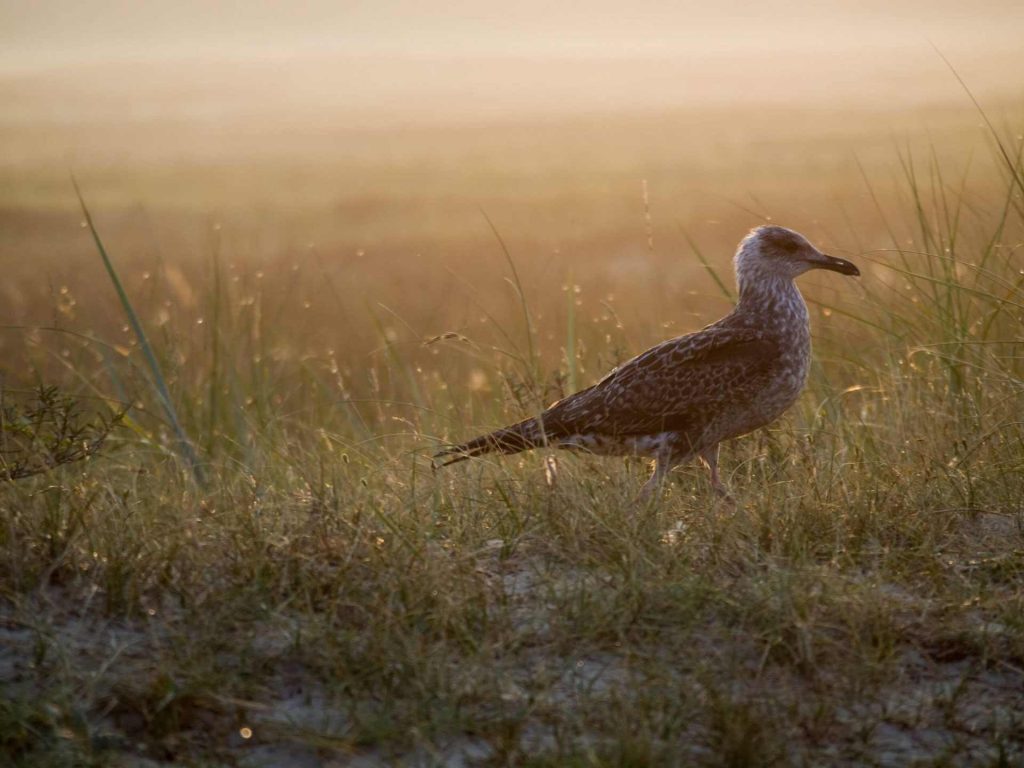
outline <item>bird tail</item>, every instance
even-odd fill
[[[434,460],[450,457],[447,461],[441,462],[440,466],[445,466],[489,453],[513,454],[546,444],[548,438],[538,418],[530,418],[515,424],[475,438],[467,442],[447,448],[433,456]]]

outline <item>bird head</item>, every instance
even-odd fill
[[[735,257],[736,272],[741,285],[748,279],[761,280],[774,277],[791,280],[812,269],[825,269],[852,276],[860,276],[859,269],[849,261],[822,253],[799,233],[779,226],[770,225],[757,227],[748,234],[740,244]]]

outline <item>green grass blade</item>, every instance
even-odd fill
[[[686,231],[681,228],[679,229],[696,255],[706,270],[710,275],[723,295],[730,301],[736,301],[732,291],[696,245],[696,243]]]
[[[565,353],[567,368],[567,381],[569,392],[574,392],[578,390],[577,375],[576,342],[576,324],[575,297],[572,271],[570,270],[568,275],[567,284],[567,332]]]
[[[1024,193],[1024,176],[1019,165],[1014,161],[995,127],[977,99],[957,70],[937,46],[933,44],[933,48],[949,69],[977,110],[984,122],[997,148],[1012,182]]]
[[[512,273],[514,287],[518,296],[525,324],[529,358],[535,386],[540,387],[539,362],[534,345],[535,327],[527,303],[524,290],[514,261],[509,250],[496,226],[485,211],[481,208],[481,212],[488,224],[499,245]]]
[[[205,480],[198,456],[179,419],[159,364],[132,304],[94,224],[76,180],[73,175],[71,180],[88,228],[129,321],[131,327],[141,348],[152,378],[152,383],[165,414],[177,438],[181,454],[186,461],[197,483],[202,485]]]

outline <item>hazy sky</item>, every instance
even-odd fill
[[[1024,93],[1024,0],[825,0],[820,2],[712,0],[589,0],[463,0],[441,3],[418,0],[300,0],[296,2],[185,0],[0,0],[0,124],[36,121],[220,120],[239,117],[266,125],[282,120],[336,124],[342,112],[349,121],[479,119],[526,114],[673,108],[689,105],[777,103],[830,107],[869,104],[900,108],[965,98],[936,49],[943,51],[978,95],[1014,102]]]
[[[303,0],[296,2],[189,0],[1,0],[0,5],[0,66],[8,69],[43,68],[81,61],[223,56],[291,56],[304,53],[599,55],[673,54],[683,50],[737,51],[828,50],[867,46],[873,48],[919,45],[932,41],[946,49],[981,43],[999,48],[1019,44],[1024,30],[1024,3],[1019,0],[889,0],[802,2],[775,0],[769,2],[640,0],[592,0],[588,2],[553,2],[549,0],[465,0],[439,3],[420,0]]]

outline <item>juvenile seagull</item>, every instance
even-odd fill
[[[856,277],[861,273],[851,262],[824,254],[797,232],[778,226],[761,226],[751,231],[741,242],[734,259],[740,301],[730,314],[699,331],[663,342],[616,368],[596,384],[556,402],[540,415],[443,450],[435,458],[454,456],[446,465],[491,452],[510,454],[546,445],[607,455],[639,455],[654,458],[654,472],[640,493],[645,497],[660,486],[669,470],[698,456],[709,466],[712,486],[719,495],[728,495],[717,471],[718,444],[771,423],[795,402],[808,376],[811,349],[808,310],[794,279],[810,269],[825,269]]]

